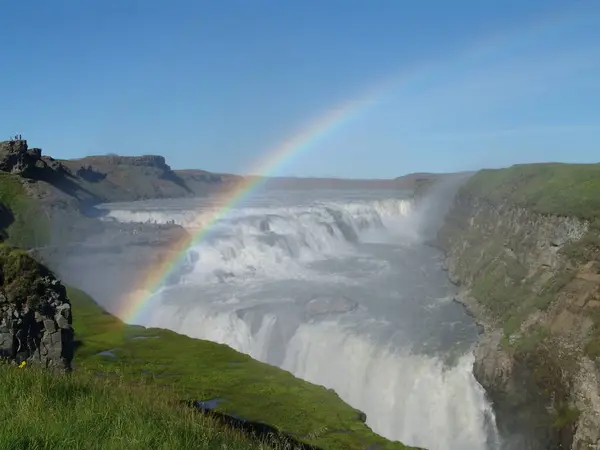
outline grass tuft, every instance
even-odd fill
[[[29,368],[22,369],[4,364],[0,366],[0,384],[3,394],[0,398],[0,417],[4,418],[0,432],[0,449],[42,449],[46,450],[70,448],[91,449],[140,449],[255,449],[278,448],[248,437],[233,429],[221,426],[208,416],[200,415],[174,402],[172,393],[167,390],[158,390],[144,383],[133,384],[125,382],[123,378],[95,380],[92,373],[81,371],[68,375],[54,375],[41,369]]]

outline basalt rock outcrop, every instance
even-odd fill
[[[71,306],[66,294],[66,289],[45,266],[38,263],[25,252],[21,250],[2,245],[0,249],[0,358],[19,364],[23,362],[61,370],[69,370],[73,355],[73,336]]]
[[[446,253],[446,267],[451,280],[461,287],[459,301],[465,304],[485,330],[475,351],[474,375],[486,390],[494,405],[500,430],[507,440],[508,448],[540,450],[553,449],[600,450],[600,270],[597,223],[583,215],[552,213],[562,209],[554,196],[545,204],[542,195],[554,195],[540,187],[540,195],[535,191],[538,174],[544,167],[505,169],[501,172],[487,171],[477,174],[460,189],[438,235],[437,243]],[[521,192],[531,195],[530,206],[523,206]],[[554,178],[544,172],[544,177],[563,182],[566,177]]]
[[[13,140],[9,141],[0,142],[0,171],[13,173],[24,176],[32,176],[36,169],[36,165],[41,158],[41,151],[37,149],[28,150],[27,141],[23,140]]]
[[[42,150],[39,148],[29,148],[26,140],[20,139],[0,142],[0,171],[12,173],[29,179],[50,181],[64,176],[71,175],[71,171],[60,162],[49,156],[42,156]]]

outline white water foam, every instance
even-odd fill
[[[382,229],[403,233],[406,238],[417,238],[408,223],[412,206],[411,201],[390,199],[366,202],[342,203],[322,202],[304,206],[269,208],[242,208],[229,214],[226,219],[212,226],[204,239],[189,250],[188,259],[182,261],[178,270],[180,274],[190,276],[197,284],[200,280],[210,281],[262,275],[271,278],[306,277],[306,263],[347,255],[355,242],[368,240],[375,232],[382,236]],[[188,228],[192,234],[199,230],[198,226],[206,220],[205,214],[187,210],[163,210],[109,209],[106,218],[131,223],[176,223]]]
[[[275,208],[253,207],[244,207],[230,210],[224,220],[232,225],[244,219],[251,224],[260,225],[264,223],[265,218],[278,217],[282,219],[299,219],[313,220],[316,224],[333,223],[340,219],[350,225],[359,229],[380,225],[387,220],[395,220],[399,217],[408,216],[413,208],[412,201],[404,199],[385,199],[381,200],[342,202],[328,201],[330,202],[316,201],[306,205],[280,206]],[[166,224],[171,223],[178,224],[191,229],[203,227],[219,210],[215,205],[199,205],[194,209],[187,208],[183,209],[173,208],[167,210],[154,208],[139,208],[132,204],[118,205],[105,204],[100,207],[107,212],[103,220],[116,220],[123,223],[145,223]]]

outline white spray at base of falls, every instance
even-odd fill
[[[448,295],[445,287],[435,287],[445,277],[431,262],[427,249],[418,246],[419,228],[422,220],[407,199],[321,202],[287,205],[283,202],[271,207],[253,205],[233,211],[188,252],[161,291],[155,295],[141,325],[166,328],[194,337],[222,343],[262,361],[279,366],[308,381],[334,389],[343,400],[366,413],[368,425],[376,432],[388,438],[434,450],[500,450],[493,414],[482,389],[472,375],[473,356],[467,350],[450,365],[434,354],[414,352],[409,338],[418,339],[407,323],[428,319],[420,327],[430,334],[466,320],[434,315],[435,311],[461,307],[440,299]],[[109,212],[108,216],[121,221],[179,222],[193,231],[202,224],[202,215],[184,206],[165,211],[158,207],[130,210],[122,205]],[[326,297],[335,299],[326,305],[326,314],[308,314],[307,304]],[[373,316],[378,314],[390,319],[388,323]],[[397,329],[411,330],[403,335]],[[355,300],[359,309],[351,308]],[[336,298],[349,300],[336,303]]]
[[[488,448],[491,440],[497,442],[494,429],[488,430],[488,422],[493,420],[493,413],[485,399],[485,393],[472,374],[473,357],[470,353],[462,357],[455,366],[447,368],[436,357],[406,354],[377,346],[363,337],[343,330],[334,322],[314,325],[301,325],[287,346],[285,361],[282,366],[302,379],[332,388],[347,402],[365,412],[370,426],[379,433],[389,438],[433,450],[472,450]]]

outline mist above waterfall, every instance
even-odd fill
[[[136,322],[143,325],[168,328],[187,335],[223,343],[270,364],[277,365],[306,380],[334,389],[345,401],[367,413],[367,424],[383,436],[434,450],[498,450],[493,414],[483,391],[473,377],[471,350],[479,331],[460,305],[452,301],[455,291],[442,270],[442,254],[424,244],[442,218],[446,201],[441,196],[415,204],[405,193],[396,191],[268,191],[239,205],[209,229],[184,255],[161,287],[150,296],[150,301]],[[103,205],[106,221],[146,223],[178,223],[194,234],[207,225],[205,213],[219,207],[208,198]],[[87,263],[70,261],[64,268],[77,274],[76,283],[110,306],[119,301],[93,281],[101,269],[91,258]],[[131,270],[116,257],[109,280],[117,272]],[[449,187],[441,192],[448,197]]]

